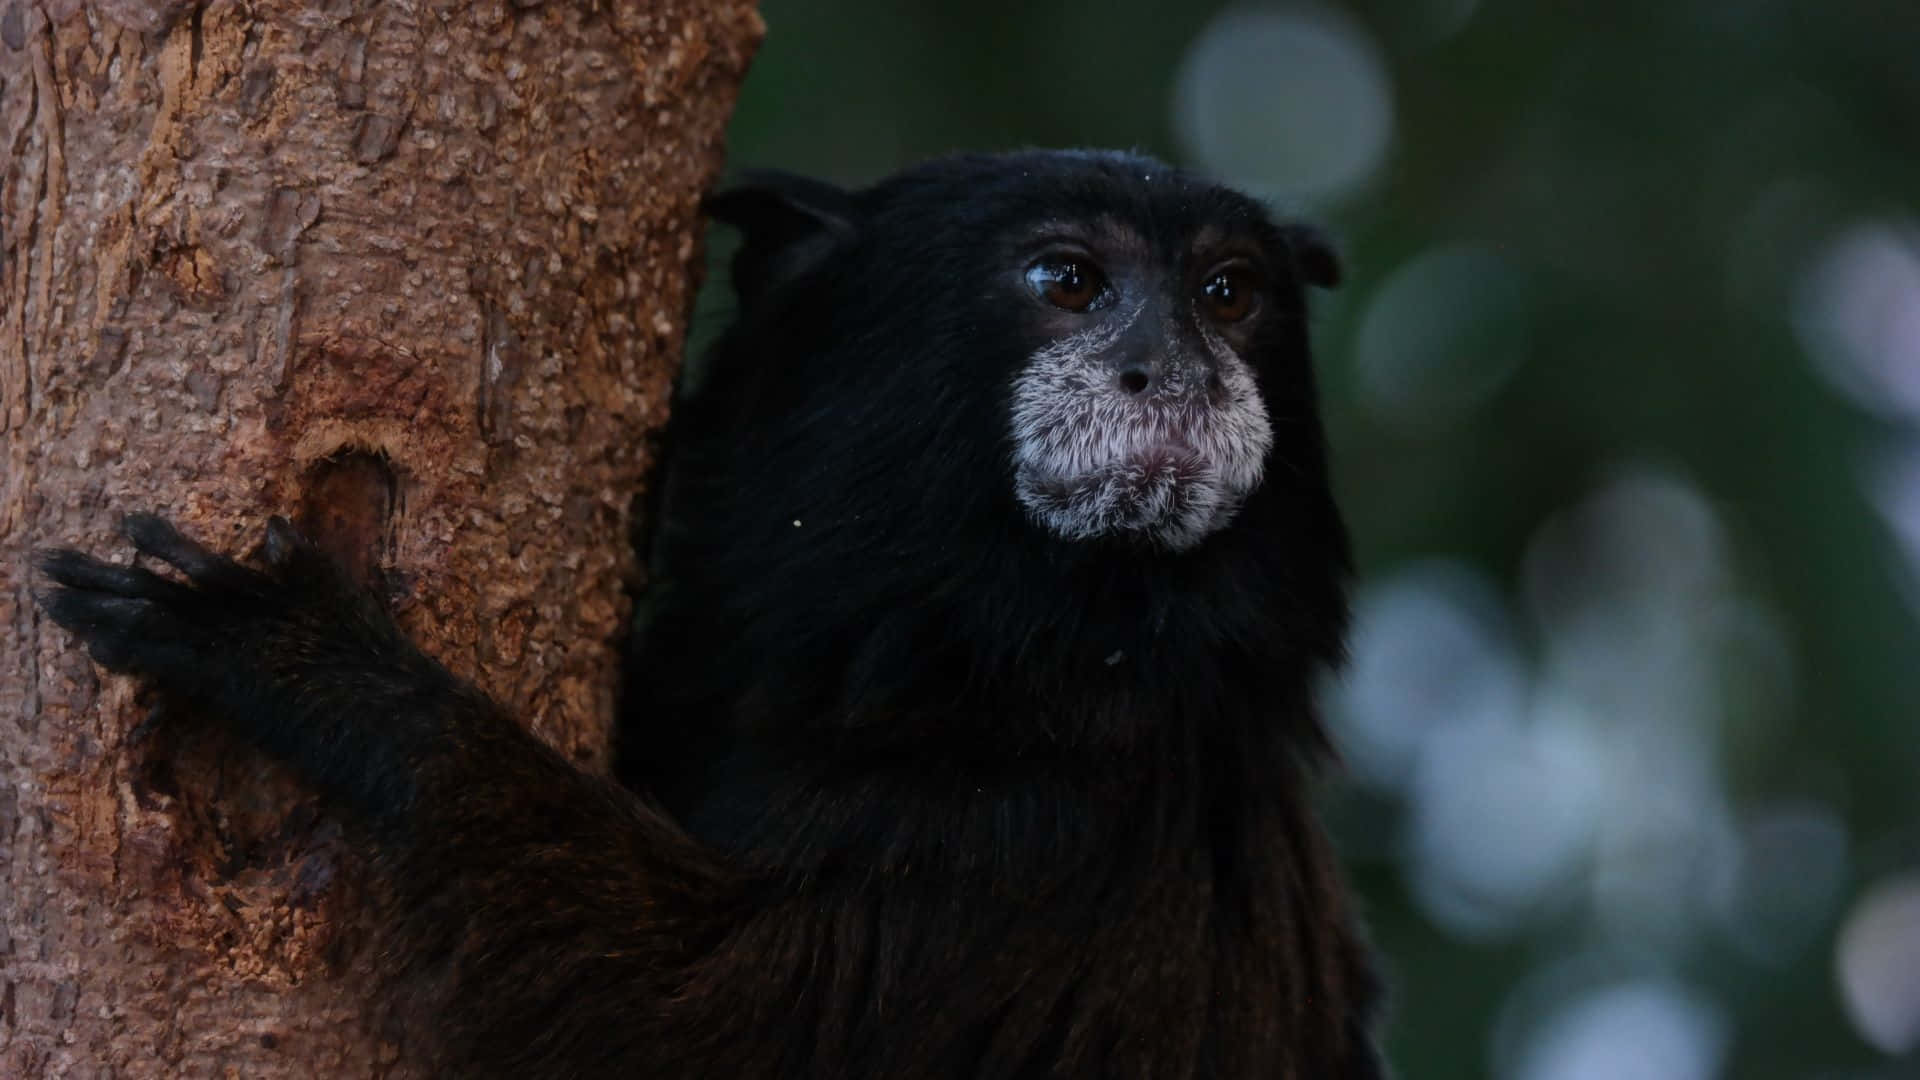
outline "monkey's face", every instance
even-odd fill
[[[1102,706],[1034,739],[1127,738],[1148,700],[1180,700],[1205,713],[1217,689],[1246,687],[1339,655],[1348,547],[1331,488],[1307,331],[1307,288],[1338,283],[1337,258],[1312,228],[1276,221],[1258,200],[1141,155],[1096,151],[1025,151],[937,159],[855,192],[795,176],[762,175],[710,198],[706,208],[741,231],[731,270],[740,313],[711,351],[700,390],[676,403],[675,467],[663,499],[665,574],[701,604],[727,671],[749,670],[769,701],[813,701],[832,725],[893,724],[892,701],[923,702],[932,685],[970,700],[959,734],[978,732],[971,717],[1020,712],[1097,682],[1113,693]]]
[[[805,511],[769,513],[776,525],[801,519],[810,542],[845,542],[845,552],[950,553],[1036,540],[1043,557],[1139,553],[1180,556],[1220,548],[1224,535],[1285,529],[1309,562],[1338,551],[1305,331],[1305,286],[1334,284],[1339,270],[1327,245],[1308,228],[1275,223],[1257,200],[1130,153],[1036,151],[936,160],[857,193],[787,176],[717,195],[708,207],[744,230],[733,276],[744,314],[723,352],[741,365],[726,453],[730,478],[715,488],[765,487],[769,504],[807,503]],[[968,529],[983,542],[971,547],[950,541]],[[1261,558],[1284,561],[1270,543]]]
[[[1189,549],[1230,522],[1241,504],[1259,485],[1274,440],[1268,410],[1247,353],[1261,320],[1274,314],[1269,274],[1259,248],[1218,228],[1204,228],[1170,252],[1115,219],[1077,226],[1053,221],[1037,231],[1010,289],[1039,342],[1011,383],[1010,433],[1016,497],[1034,523],[1065,541],[1128,536],[1174,551]]]

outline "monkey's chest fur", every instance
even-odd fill
[[[778,898],[696,970],[684,1000],[716,1004],[718,1017],[738,1021],[738,1009],[763,1013],[735,1030],[727,1067],[744,1076],[1033,1077],[1367,1077],[1371,1051],[1354,1019],[1370,1012],[1373,989],[1346,921],[1329,857],[1302,805],[1278,788],[1250,789],[1234,776],[1212,791],[1110,776],[1064,785],[1029,780],[983,787],[957,774],[945,784],[920,775],[891,794],[916,793],[892,809],[873,786],[837,806],[814,786],[773,814],[801,813],[792,827],[758,831],[750,859],[770,859],[763,887]]]

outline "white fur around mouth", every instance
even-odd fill
[[[1259,485],[1273,437],[1263,401],[1245,364],[1222,341],[1208,340],[1221,386],[1210,400],[1193,394],[1174,401],[1127,394],[1104,372],[1102,354],[1125,328],[1126,320],[1116,320],[1116,327],[1074,335],[1036,353],[1014,383],[1011,422],[1016,496],[1035,522],[1064,540],[1085,540],[1113,534],[1135,534],[1176,552],[1190,548],[1231,521],[1242,502]]]

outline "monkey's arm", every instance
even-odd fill
[[[722,869],[662,818],[608,781],[583,774],[411,644],[368,592],[354,586],[330,560],[277,518],[267,531],[264,570],[254,570],[207,550],[155,516],[135,515],[122,526],[139,551],[177,569],[185,581],[67,551],[43,553],[41,603],[104,667],[139,677],[193,714],[218,722],[290,767],[330,803],[364,824],[376,850],[373,864],[394,907],[381,918],[387,947],[419,979],[443,992],[448,1006],[431,1018],[451,1057],[472,1073],[589,1075],[646,1061],[644,1017],[659,1017],[691,961],[725,924],[730,890]]]

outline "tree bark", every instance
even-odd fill
[[[287,778],[177,718],[150,724],[126,681],[104,678],[32,604],[27,552],[49,544],[125,552],[112,524],[125,510],[156,509],[216,548],[251,549],[268,514],[286,512],[392,595],[402,622],[439,658],[523,715],[538,733],[591,769],[605,766],[635,503],[649,460],[647,434],[663,420],[693,287],[699,196],[718,169],[722,127],[762,26],[746,0],[552,2],[0,0],[0,724],[0,1077],[417,1075],[408,1035],[368,1014],[365,964],[355,962],[354,860],[335,828]]]

